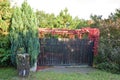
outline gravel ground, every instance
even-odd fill
[[[45,69],[39,71],[46,72],[52,72],[65,73],[74,73],[72,72],[79,73],[83,73],[87,74],[87,73],[95,71],[96,69],[93,68],[88,66],[56,66],[52,67]]]

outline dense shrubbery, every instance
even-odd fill
[[[93,19],[95,23],[96,24],[91,25],[93,26],[95,25],[96,27],[97,25],[100,30],[101,34],[100,41],[99,50],[99,54],[95,59],[95,63],[97,66],[97,68],[103,69],[108,71],[116,73],[120,73],[120,36],[119,38],[120,32],[120,10],[118,9],[117,9],[115,14],[110,15],[108,19],[101,19],[101,17],[99,16],[92,16],[92,18],[96,18],[97,19]]]
[[[10,47],[9,34],[9,30],[10,22],[12,11],[12,9],[10,7],[10,3],[6,0],[0,0],[0,66],[6,66],[10,65]]]

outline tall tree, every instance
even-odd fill
[[[23,3],[21,8],[16,7],[12,16],[11,27],[10,31],[11,45],[12,57],[12,61],[14,64],[16,60],[15,59],[17,53],[18,55],[19,50],[22,50],[23,55],[25,53],[30,54],[30,63],[31,67],[35,65],[33,64],[37,61],[37,57],[39,53],[39,41],[38,34],[37,19],[35,14],[31,8],[27,3],[28,2],[25,2]]]
[[[36,12],[38,21],[38,25],[39,27],[48,28],[63,28],[74,29],[78,28],[77,29],[79,28],[88,26],[88,22],[86,20],[80,19],[77,17],[73,18],[68,12],[68,10],[66,7],[65,9],[60,11],[60,12],[56,17],[54,14],[50,14],[46,13],[43,11],[38,11]]]
[[[38,26],[41,27],[45,28],[45,27],[49,28],[53,28],[55,23],[54,24],[55,18],[54,14],[50,14],[46,13],[43,11],[37,11],[36,13],[38,21]]]
[[[68,13],[68,9],[66,7],[63,11],[62,9],[61,11],[57,17],[56,20],[57,18],[57,26],[61,28],[70,28],[72,24],[72,16]]]
[[[10,4],[8,0],[0,0],[0,65],[3,66],[7,65],[11,62],[9,62],[10,56],[10,47],[9,34],[9,30],[10,22],[12,11],[11,7],[10,9]]]
[[[92,27],[99,27],[100,25],[100,23],[102,19],[102,15],[91,15],[90,18],[92,19],[93,23],[91,26]]]

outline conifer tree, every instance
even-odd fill
[[[31,67],[33,66],[37,59],[37,57],[39,53],[39,41],[38,34],[37,19],[35,14],[31,8],[27,3],[28,2],[25,2],[23,3],[21,8],[18,8],[16,7],[12,17],[12,20],[10,32],[11,39],[9,40],[11,40],[11,44],[12,58],[12,62],[14,63],[16,62],[15,58],[19,51],[20,50],[22,49],[22,52],[23,54],[26,53],[30,54],[30,63]]]

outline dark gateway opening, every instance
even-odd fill
[[[38,57],[38,66],[42,65],[43,66],[47,65],[48,66],[58,66],[56,65],[60,66],[65,65],[69,66],[70,64],[70,66],[83,65],[83,64],[87,65],[92,66],[93,60],[93,50],[94,42],[89,40],[90,39],[82,39],[74,38],[76,39],[62,38],[44,38],[40,39],[40,51],[41,51]]]

